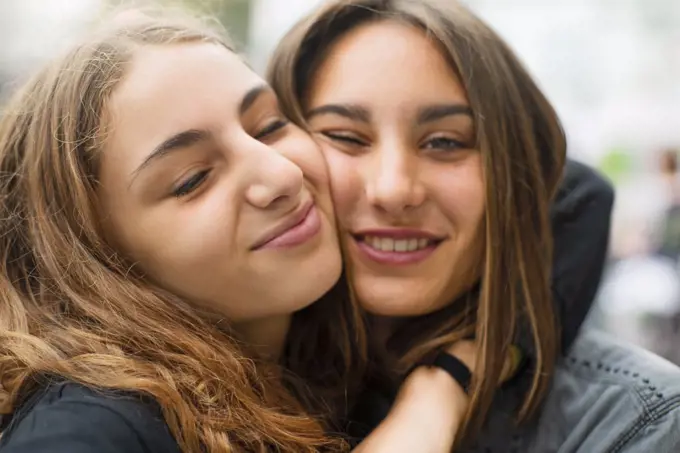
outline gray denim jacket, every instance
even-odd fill
[[[680,453],[680,368],[640,348],[622,343],[603,333],[584,330],[578,337],[566,357],[562,358],[557,368],[551,388],[537,419],[521,428],[516,428],[511,408],[517,407],[521,383],[499,395],[487,424],[476,445],[466,451],[477,453]]]

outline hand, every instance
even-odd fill
[[[405,380],[400,390],[399,397],[418,401],[422,404],[426,404],[434,410],[441,409],[455,423],[463,417],[467,410],[469,402],[469,398],[459,383],[444,370],[437,367],[420,366],[413,370]],[[468,367],[473,375],[477,351],[477,344],[472,340],[460,340],[444,350],[457,358]],[[499,385],[514,377],[521,364],[522,352],[515,346],[511,346],[507,355],[501,375]]]

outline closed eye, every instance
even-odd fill
[[[258,140],[262,140],[268,137],[287,126],[290,123],[286,120],[278,119],[271,123],[266,126],[253,137]]]
[[[178,187],[173,190],[172,195],[178,198],[186,196],[192,193],[200,187],[203,183],[210,172],[210,170],[203,170],[183,180]]]
[[[351,145],[356,146],[367,146],[367,143],[359,138],[353,135],[344,133],[328,132],[322,132],[322,135],[333,141]]]

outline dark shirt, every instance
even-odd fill
[[[608,252],[611,214],[614,201],[614,193],[612,185],[587,166],[568,159],[564,178],[551,209],[551,215],[554,243],[554,256],[552,281],[553,295],[562,331],[561,343],[564,353],[568,351],[593,303],[600,284]]]
[[[100,392],[72,383],[61,383],[48,386],[32,396],[12,417],[0,438],[0,452],[9,453],[180,453],[180,449],[170,432],[158,407],[147,399],[126,395]]]

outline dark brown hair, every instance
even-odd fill
[[[461,432],[472,433],[479,429],[490,407],[509,344],[527,332],[534,359],[533,380],[519,413],[520,420],[526,420],[542,401],[550,382],[558,352],[558,335],[549,281],[552,258],[552,242],[548,209],[560,181],[565,161],[566,140],[555,111],[513,53],[498,35],[472,13],[453,0],[334,0],[326,3],[297,24],[281,41],[270,63],[267,77],[279,96],[285,113],[301,124],[305,124],[305,101],[316,70],[328,55],[333,44],[347,33],[365,24],[389,20],[398,21],[421,30],[437,44],[465,88],[475,118],[476,146],[482,154],[486,188],[485,239],[486,247],[479,288],[464,297],[473,303],[452,304],[440,312],[409,320],[397,333],[396,344],[401,344],[402,369],[440,348],[470,334],[475,334],[479,347],[470,410]]]
[[[106,115],[109,96],[123,77],[136,49],[140,46],[206,42],[230,48],[227,39],[218,29],[186,18],[166,17],[161,13],[130,13],[88,39],[38,73],[19,91],[5,108],[0,125],[0,413],[9,414],[17,408],[26,389],[35,388],[41,376],[70,380],[100,389],[123,390],[151,396],[161,408],[166,421],[184,452],[280,451],[285,452],[340,451],[346,448],[344,441],[326,435],[324,423],[311,415],[323,416],[340,410],[339,405],[361,364],[361,331],[354,328],[358,315],[342,282],[320,301],[295,316],[282,366],[257,359],[232,333],[207,321],[187,302],[157,287],[135,272],[135,267],[104,240],[96,201],[100,149],[106,138]],[[299,376],[308,380],[309,387],[300,384]]]

